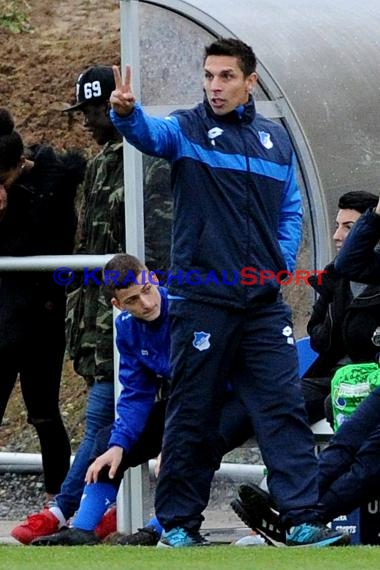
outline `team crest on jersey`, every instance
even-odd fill
[[[273,143],[272,141],[269,133],[263,131],[259,131],[258,133],[261,142],[264,147],[269,150],[269,149],[273,148]]]
[[[201,331],[199,332],[194,332],[194,339],[192,343],[195,348],[200,351],[206,350],[210,348],[210,344],[209,340],[211,335],[212,334]]]

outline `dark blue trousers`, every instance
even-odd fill
[[[172,323],[172,344],[171,348],[172,384],[167,410],[161,467],[156,494],[156,515],[166,531],[178,525],[192,531],[198,529],[203,519],[202,512],[208,504],[211,482],[220,457],[214,452],[222,429],[220,424],[227,379],[233,378],[233,388],[239,402],[243,406],[258,440],[265,463],[269,470],[268,485],[273,498],[279,506],[284,524],[288,526],[307,521],[320,520],[321,515],[318,508],[317,462],[314,451],[314,438],[308,424],[299,385],[296,347],[292,340],[292,325],[289,307],[279,299],[270,303],[264,302],[244,311],[187,301],[172,301],[170,308]]]
[[[320,498],[324,511],[324,521],[329,521],[338,515],[347,514],[359,506],[365,501],[379,496],[380,468],[380,388],[376,388],[360,405],[351,417],[344,422],[332,439],[329,446],[321,452],[319,460],[320,466]]]

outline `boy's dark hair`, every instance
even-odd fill
[[[338,209],[349,209],[358,211],[362,214],[367,210],[371,208],[375,208],[378,202],[379,197],[369,192],[365,191],[350,191],[340,196],[338,203]]]
[[[246,77],[255,72],[257,62],[256,57],[251,47],[240,40],[233,38],[223,38],[221,37],[204,48],[204,54],[203,65],[208,56],[229,56],[236,57],[239,62],[239,66],[243,72],[244,76]]]
[[[128,288],[136,283],[137,278],[143,270],[147,270],[146,266],[136,257],[126,253],[122,253],[116,255],[109,260],[105,266],[103,272],[104,283],[108,294],[112,297],[115,293],[115,291]]]
[[[0,107],[0,172],[6,172],[17,167],[19,164],[24,151],[24,147],[22,139],[19,133],[15,130],[12,116],[6,108]]]

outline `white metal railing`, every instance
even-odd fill
[[[0,452],[0,473],[8,472],[17,473],[43,473],[41,453]],[[234,479],[239,479],[252,481],[261,480],[265,474],[265,466],[262,464],[254,464],[222,463],[215,475],[218,478],[230,477]],[[154,477],[156,460],[149,460],[149,474]],[[71,464],[75,457],[71,456]]]
[[[17,257],[6,256],[0,257],[0,272],[17,271],[53,271],[57,269],[64,268],[74,270],[81,270],[85,268],[92,269],[98,267],[102,268],[115,254],[99,255],[87,255],[82,254],[78,255],[55,255],[39,256]]]

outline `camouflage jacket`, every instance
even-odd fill
[[[171,233],[173,204],[173,199],[170,181],[170,169],[169,164],[166,160],[150,156],[144,155],[143,160],[144,190],[144,230],[145,252],[145,262],[149,270],[166,272],[170,266]]]
[[[98,154],[89,162],[83,184],[75,254],[101,254],[118,253],[124,251],[125,233],[123,161],[123,142],[108,142]],[[113,328],[112,309],[106,298],[104,289],[91,280],[86,284],[82,273],[76,271],[75,280],[68,289],[66,326],[68,354],[73,359],[76,372],[89,380],[94,378],[113,382]]]
[[[100,254],[125,252],[125,225],[123,175],[123,161],[122,142],[108,145],[90,162],[83,187],[82,206],[79,218],[79,226],[77,253]],[[111,381],[113,377],[113,322],[111,306],[103,289],[95,284],[83,285],[83,276],[78,274],[68,293],[67,310],[67,337],[69,354],[74,361],[75,370],[87,379],[94,378]],[[172,218],[172,198],[169,166],[166,160],[143,156],[144,194],[145,262],[150,270],[168,271],[170,263],[171,226]]]

